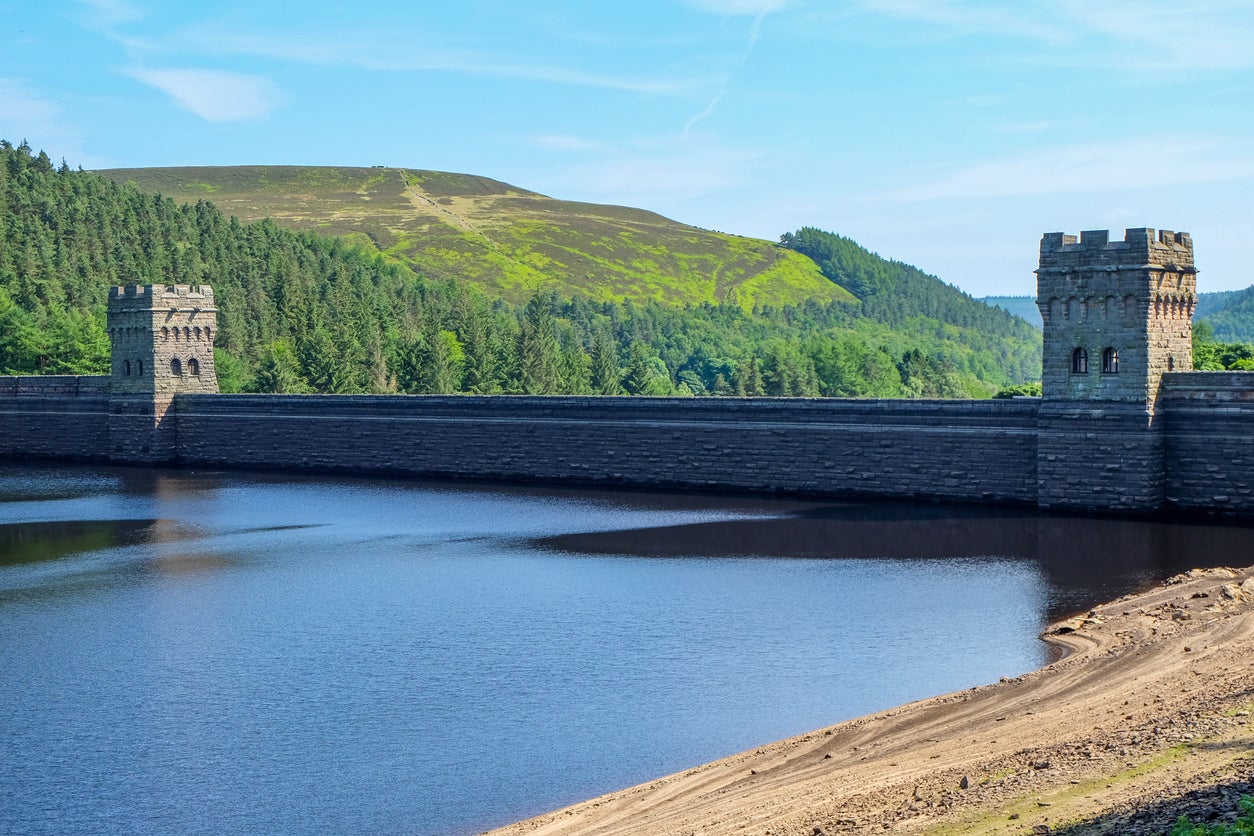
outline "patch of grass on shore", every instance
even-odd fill
[[[1125,783],[1169,765],[1188,755],[1192,748],[1191,744],[1178,744],[1145,762],[1111,775],[1099,777],[1083,783],[1064,786],[1053,792],[1030,792],[1001,804],[998,809],[925,830],[929,836],[957,836],[1003,830],[1010,815],[1017,815],[1017,821],[1028,822],[1032,816],[1040,815],[1048,808],[1061,807],[1074,799],[1099,795],[1118,784]],[[1080,821],[1059,820],[1052,822],[1053,829],[1058,830]],[[1041,801],[1049,806],[1043,808]]]
[[[1181,816],[1171,830],[1168,836],[1254,836],[1254,798],[1247,796],[1243,796],[1238,803],[1240,814],[1236,821],[1230,824],[1224,823],[1218,823],[1210,825],[1193,824],[1188,816]]]

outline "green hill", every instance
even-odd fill
[[[855,301],[848,291],[824,277],[812,261],[770,242],[722,234],[684,225],[642,209],[561,201],[491,179],[471,175],[395,168],[245,166],[115,169],[97,173],[185,203],[205,199],[246,223],[270,217],[280,226],[344,238],[387,255],[427,277],[471,282],[491,295],[522,303],[540,290],[604,301],[654,301],[672,305],[733,304],[748,310],[755,306]]]
[[[0,140],[0,374],[102,374],[109,368],[104,306],[109,285],[132,283],[211,283],[220,312],[215,354],[224,391],[714,395],[956,397],[989,395],[1001,387],[1039,377],[1040,336],[1016,333],[1021,324],[913,268],[881,259],[834,235],[804,231],[786,240],[841,245],[843,256],[823,260],[823,270],[859,283],[866,301],[856,303],[830,279],[820,275],[820,293],[793,304],[676,304],[674,300],[597,300],[583,293],[534,292],[521,304],[457,278],[432,278],[353,236],[340,237],[284,228],[271,219],[242,223],[205,199],[182,203],[97,174],[53,166],[47,155]],[[810,277],[820,269],[806,256],[774,245],[698,232],[732,252],[739,242],[773,254],[778,263],[807,264]],[[592,206],[584,214],[653,218],[647,213]],[[671,231],[689,229],[656,219]],[[477,180],[488,193],[500,186]]]
[[[1199,294],[1198,303],[1195,313],[1195,321],[1210,323],[1215,341],[1229,343],[1254,343],[1254,286],[1241,290]]]
[[[980,299],[984,304],[1002,309],[1024,320],[1040,331],[1043,327],[1043,321],[1039,310],[1036,304],[1036,298],[1032,296],[987,296]]]
[[[957,362],[961,369],[987,381],[1007,369],[1016,383],[1039,379],[1042,347],[1040,331],[1004,310],[991,307],[914,266],[882,258],[845,237],[809,227],[781,236],[781,243],[812,258],[828,278],[853,291],[861,301],[861,315],[910,336],[928,352]]]

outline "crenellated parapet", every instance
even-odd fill
[[[1191,321],[1197,303],[1193,242],[1188,233],[1142,228],[1127,229],[1122,241],[1111,241],[1107,230],[1084,231],[1078,236],[1047,232],[1041,239],[1037,303],[1044,322],[1043,395],[1050,400],[1096,400],[1143,404],[1152,413],[1163,373],[1192,369]]]

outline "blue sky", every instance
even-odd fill
[[[807,224],[847,235],[882,255],[918,265],[976,295],[1033,293],[1037,246],[1042,232],[1147,226],[1192,232],[1204,291],[1254,284],[1248,253],[1254,227],[1254,3],[1231,0],[1014,0],[634,0],[446,0],[442,2],[158,2],[154,0],[0,1],[0,134],[85,168],[233,164],[383,165],[477,173],[565,199],[636,205],[700,227],[770,239]]]

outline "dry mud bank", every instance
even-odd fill
[[[1085,616],[1053,626],[1045,638],[1068,652],[1060,661],[1017,679],[921,701],[782,741],[494,831],[499,836],[574,834],[757,834],[764,836],[890,833],[926,834],[1163,833],[1183,811],[1201,819],[1214,809],[1232,810],[1254,774],[1254,569],[1199,570],[1175,577],[1158,588],[1101,606]]]

